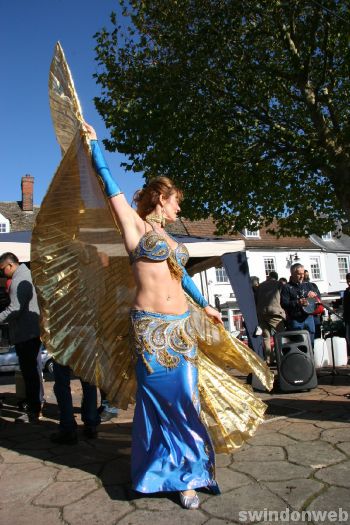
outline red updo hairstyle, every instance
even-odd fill
[[[135,192],[133,199],[137,208],[137,212],[142,219],[145,219],[147,215],[153,212],[159,201],[160,194],[167,200],[175,192],[180,203],[183,198],[183,192],[177,188],[169,178],[162,176],[158,176],[150,180],[147,186]]]

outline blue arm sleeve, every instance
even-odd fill
[[[188,274],[184,267],[183,269],[182,267],[183,273],[182,282],[182,286],[184,290],[194,301],[196,303],[200,306],[204,308],[209,305],[208,301],[206,300],[200,292],[190,276]]]
[[[118,195],[122,193],[118,185],[112,176],[108,166],[101,150],[99,144],[97,140],[90,140],[92,158],[94,166],[103,184],[105,193],[108,198]]]

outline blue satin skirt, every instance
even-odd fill
[[[168,315],[137,310],[131,310],[131,332],[132,342],[137,355],[136,373],[138,385],[132,435],[132,482],[134,490],[144,493],[167,491],[180,491],[208,486],[214,494],[220,492],[214,478],[215,470],[215,456],[208,432],[200,419],[200,405],[198,389],[197,346],[191,326],[189,311],[181,315]]]

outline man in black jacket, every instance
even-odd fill
[[[310,335],[312,345],[313,345],[315,333],[315,325],[313,316],[305,311],[305,307],[307,307],[309,302],[308,299],[314,299],[317,295],[313,289],[312,284],[304,281],[304,269],[303,265],[299,263],[295,263],[290,267],[291,275],[289,282],[281,288],[281,305],[285,311],[287,316],[287,326],[289,330],[307,330]]]

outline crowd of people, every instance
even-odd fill
[[[305,330],[309,333],[312,346],[315,339],[321,337],[321,326],[325,308],[322,303],[320,291],[315,283],[311,282],[308,270],[300,263],[294,263],[290,268],[290,276],[289,280],[283,277],[279,279],[277,272],[271,271],[264,282],[260,283],[258,277],[252,277],[251,282],[256,304],[258,320],[263,333],[264,346],[266,361],[270,364],[275,360],[271,349],[271,342],[275,333],[283,331]],[[343,307],[343,318],[348,349],[350,348],[350,273],[346,277],[348,287],[345,291],[341,302]]]

